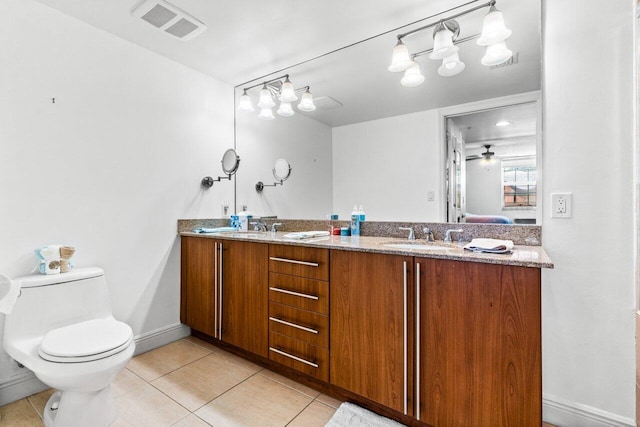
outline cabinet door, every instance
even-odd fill
[[[256,354],[268,357],[268,244],[225,240],[220,242],[222,246],[222,288],[220,294],[222,305],[222,318],[221,322],[222,340]]]
[[[215,286],[215,240],[207,238],[181,237],[181,321],[194,329],[209,335],[215,336],[216,291]]]
[[[415,258],[421,269],[419,298],[420,302],[419,357],[419,415],[421,420],[433,426],[541,426],[541,326],[540,303],[540,270],[533,268]]]
[[[404,413],[411,410],[408,400],[408,392],[411,388],[412,363],[410,343],[411,325],[407,320],[410,316],[411,284],[411,270],[413,258],[388,255],[332,250],[330,262],[330,382],[367,398]]]

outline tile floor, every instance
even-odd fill
[[[189,337],[134,357],[113,383],[113,393],[119,417],[111,427],[160,427],[164,426],[187,427],[238,427],[242,426],[281,427],[323,427],[332,416],[341,402],[224,351],[194,337]],[[53,390],[47,390],[10,404],[0,407],[0,426],[15,427],[43,427],[41,415]],[[545,422],[542,427],[553,427]]]
[[[119,417],[112,427],[150,427],[173,426],[179,427],[236,426],[312,427],[325,425],[341,402],[258,366],[193,337],[189,337],[135,357],[119,375],[113,385],[113,393]],[[41,415],[47,401],[53,390],[48,390],[10,404],[0,407],[1,425],[15,427],[43,426]]]

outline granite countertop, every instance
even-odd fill
[[[300,240],[287,239],[283,237],[288,232],[279,232],[275,233],[250,231],[246,232],[201,234],[183,230],[179,235],[195,237],[282,244],[354,251],[380,253],[452,260],[540,268],[553,268],[554,264],[541,246],[534,246],[516,245],[511,254],[498,254],[476,253],[462,249],[466,242],[457,242],[448,244],[441,241],[437,241],[430,244],[443,248],[433,249],[400,248],[386,246],[390,244],[410,244],[414,245],[427,244],[425,240],[410,241],[405,238],[366,236],[330,236]]]

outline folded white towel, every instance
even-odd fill
[[[327,231],[307,231],[305,232],[298,232],[290,233],[283,235],[283,238],[290,239],[298,239],[298,240],[311,238],[318,237],[329,236],[330,233]]]
[[[20,293],[21,286],[21,282],[17,282],[12,280],[5,276],[0,274],[0,313],[10,314],[17,299]]]
[[[513,241],[509,240],[489,239],[483,238],[479,238],[477,239],[472,239],[471,242],[464,246],[464,250],[465,249],[476,252],[495,253],[510,253],[513,249],[514,246]]]

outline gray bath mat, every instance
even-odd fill
[[[363,408],[351,403],[343,402],[333,416],[325,426],[326,427],[403,427],[404,425],[390,419],[383,417]]]

